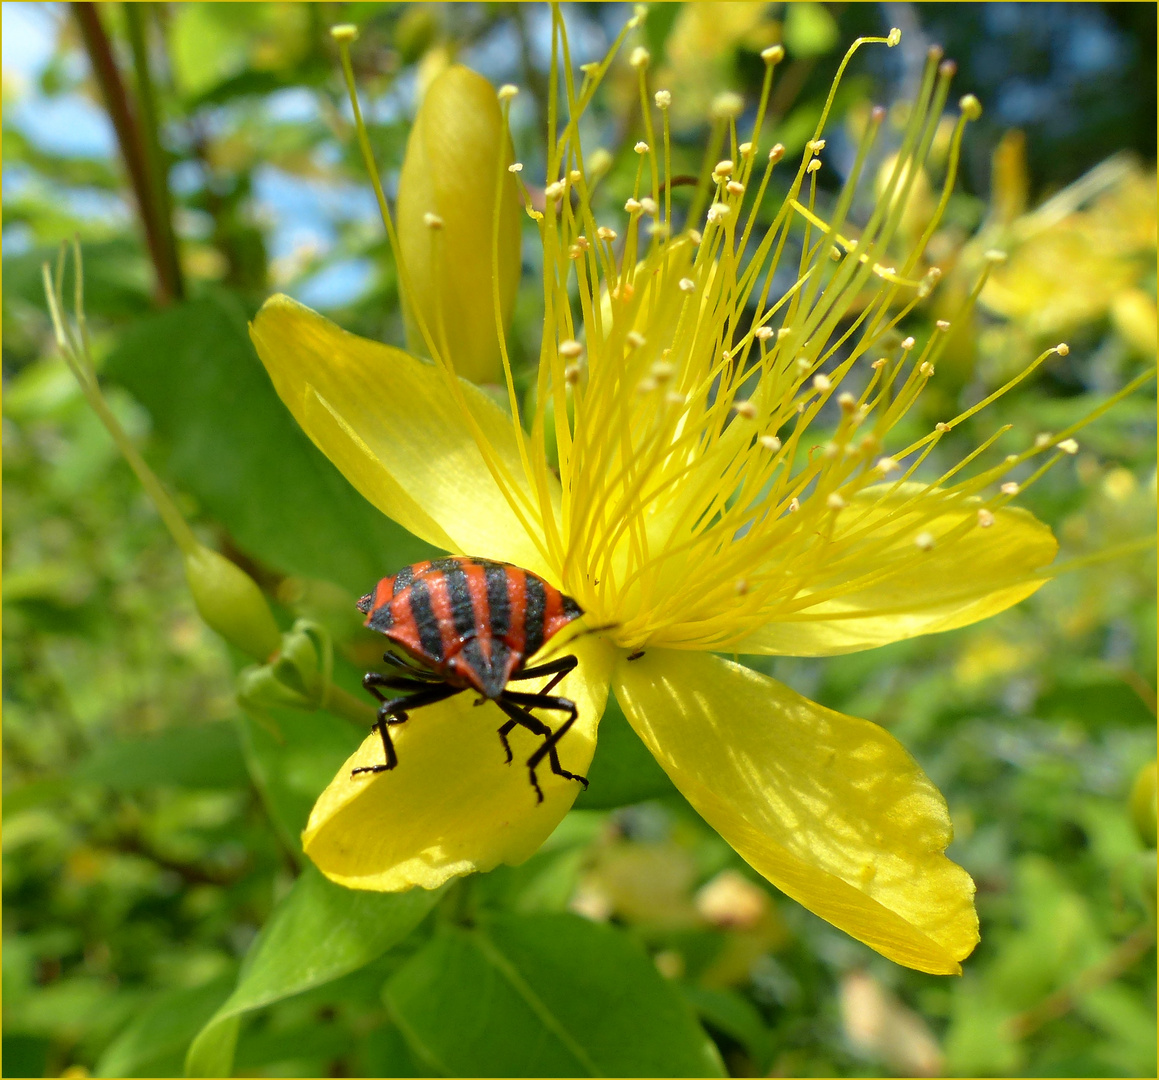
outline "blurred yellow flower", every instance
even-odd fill
[[[893,960],[931,973],[954,973],[979,939],[970,877],[943,854],[953,832],[944,799],[899,743],[879,725],[837,713],[716,652],[824,657],[969,624],[1013,605],[1041,586],[1057,546],[1048,528],[1008,504],[1020,488],[1006,473],[1053,448],[1043,470],[1069,450],[1066,431],[966,476],[992,440],[928,484],[913,474],[943,436],[987,401],[886,455],[891,435],[932,376],[951,327],[942,324],[920,345],[896,328],[937,282],[936,271],[914,277],[936,216],[916,243],[899,248],[900,223],[944,108],[952,69],[932,53],[890,178],[857,236],[845,219],[882,118],[872,117],[845,186],[824,221],[816,205],[825,111],[769,226],[755,216],[783,148],[760,145],[762,120],[780,48],[765,50],[766,76],[752,134],[739,136],[733,109],[710,183],[698,193],[683,232],[675,232],[666,175],[669,94],[650,92],[646,50],[631,52],[645,117],[634,190],[623,215],[597,217],[577,123],[625,36],[603,63],[586,67],[582,86],[556,58],[571,116],[550,116],[545,210],[533,210],[544,251],[544,330],[531,432],[520,425],[511,368],[503,353],[511,416],[460,376],[455,355],[464,332],[458,311],[400,265],[432,363],[352,335],[284,296],[271,297],[252,325],[252,337],[280,395],[311,438],[374,505],[440,549],[521,564],[577,599],[599,632],[571,644],[582,663],[559,689],[579,703],[581,719],[561,745],[569,770],[585,771],[610,685],[637,733],[688,800],[750,864],[787,894]],[[541,806],[520,772],[507,768],[493,731],[504,717],[461,697],[427,708],[396,735],[400,765],[370,779],[350,772],[382,754],[377,735],[366,739],[318,801],[303,840],[308,854],[331,879],[356,888],[435,887],[453,876],[526,858],[554,828],[576,796],[577,784],[548,775]],[[503,236],[493,231],[491,268],[475,284],[500,319]],[[432,249],[449,262],[478,255],[435,228]],[[461,186],[463,220],[496,212],[471,200],[487,180]],[[964,125],[979,108],[967,97],[954,132],[943,210]],[[465,80],[457,115],[493,106]],[[558,474],[547,464],[547,416],[558,448]],[[513,87],[498,93],[505,118]]]

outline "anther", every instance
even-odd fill
[[[872,362],[870,366],[873,370],[878,370],[885,366],[888,362],[886,358],[882,357]]]
[[[821,167],[822,164],[819,158],[815,158],[810,161],[806,167],[806,172],[811,174],[817,172]]]
[[[349,44],[357,40],[359,32],[357,26],[350,24],[338,24],[331,28],[330,33],[333,40],[341,44]]]
[[[665,395],[665,402],[671,405],[684,405],[688,402],[685,395],[678,391],[672,390]]]
[[[581,181],[582,177],[581,171],[577,169],[571,169],[568,174],[568,179],[570,183],[577,184]]]
[[[775,64],[781,62],[786,54],[783,45],[776,44],[767,47],[760,52],[761,59],[767,64]]]
[[[1039,433],[1035,438],[1035,444],[1036,449],[1043,449],[1051,444],[1053,437],[1050,433],[1044,433]]]
[[[746,419],[754,419],[756,416],[756,406],[749,400],[734,402],[732,409],[737,415]]]
[[[637,388],[638,393],[643,394],[647,394],[657,389],[657,384],[653,378],[645,378],[640,381]]]
[[[831,388],[831,381],[826,375],[818,373],[814,378],[812,384],[815,390],[821,393],[828,392]]]
[[[579,259],[583,256],[583,251],[578,244],[572,243],[568,249],[568,258],[574,261]]]
[[[635,287],[632,283],[626,282],[620,282],[622,283],[612,290],[610,294],[613,299],[622,300],[626,303],[631,300],[634,295]]]
[[[979,526],[983,528],[990,528],[994,523],[995,519],[993,513],[988,509],[984,508],[980,508],[977,513],[977,521]]]
[[[738,148],[738,151],[741,157],[746,158],[750,157],[752,155],[754,148],[752,142],[747,141],[740,144]]]
[[[901,343],[901,348],[906,351],[912,350],[915,345],[915,339],[911,336],[907,336]]]
[[[959,100],[959,106],[962,114],[967,120],[974,121],[981,117],[983,109],[979,100],[974,94],[966,94]]]
[[[629,331],[625,339],[627,345],[632,348],[639,348],[643,346],[646,340],[641,334],[636,331]]]
[[[430,212],[426,212],[423,216],[424,223],[430,230],[437,231],[443,229],[444,225],[443,219],[437,214]]]
[[[1072,438],[1067,438],[1058,443],[1058,449],[1069,455],[1076,455],[1079,449],[1079,444]]]
[[[730,159],[723,159],[716,164],[712,174],[714,179],[721,182],[731,175],[735,168],[735,163]]]
[[[508,170],[510,173],[517,174],[523,170],[523,164],[519,162],[515,162],[508,166]]]
[[[942,422],[938,422],[935,426],[936,431],[940,433],[948,433],[951,429],[950,423]]]
[[[884,475],[891,473],[900,469],[899,463],[894,459],[890,457],[881,457],[875,464],[875,469]]]
[[[724,92],[717,96],[712,103],[711,110],[713,116],[718,119],[734,119],[740,115],[744,107],[743,98],[734,92]]]
[[[699,230],[693,229],[688,229],[687,234],[692,244],[698,246],[702,241],[702,235]]]
[[[816,140],[811,140],[806,143],[806,149],[816,156],[826,145],[826,140],[822,139],[818,139]]]
[[[573,339],[568,339],[561,342],[558,347],[558,351],[559,355],[567,359],[576,359],[582,354],[583,348],[581,344]]]
[[[553,201],[561,199],[565,192],[566,186],[563,180],[557,180],[546,186],[544,192],[545,198]]]
[[[928,378],[933,376],[935,372],[935,369],[933,365],[927,361],[924,361],[919,367],[920,374]]]
[[[998,249],[989,249],[984,254],[984,258],[992,264],[1001,264],[1006,262],[1007,258],[1007,253]]]
[[[579,66],[580,71],[587,76],[593,76],[598,73],[600,66],[599,62],[592,61]]]
[[[759,438],[760,445],[771,452],[776,452],[780,450],[782,446],[782,442],[778,437],[774,436],[764,435]]]
[[[842,252],[837,245],[831,245],[829,255],[831,261],[838,262],[842,257]]]
[[[843,412],[850,414],[856,410],[857,406],[857,401],[851,393],[845,392],[838,396],[837,401]]]
[[[640,155],[645,154],[649,152],[649,146],[647,142],[640,140],[634,146],[634,152]]]
[[[625,211],[632,213],[638,212],[641,208],[641,204],[636,198],[630,198],[625,202],[624,207]]]
[[[497,95],[500,101],[508,101],[514,98],[519,92],[519,88],[513,84],[504,84],[497,90]]]
[[[790,513],[796,513],[800,508],[800,500],[795,496],[790,502],[788,509]]]
[[[824,446],[823,455],[828,460],[834,460],[842,454],[842,446],[834,441],[828,441]]]
[[[589,242],[585,236],[581,235],[576,237],[573,245],[583,251],[587,251],[589,247]]]
[[[886,40],[887,45],[892,48],[901,42],[902,33],[900,29],[895,27],[890,30]]]
[[[678,286],[681,291],[690,292],[695,289],[695,283],[691,278],[684,277],[679,280]]]
[[[630,55],[629,62],[632,67],[638,69],[646,67],[649,63],[650,59],[650,54],[648,50],[641,46],[637,46]]]
[[[938,72],[941,77],[946,78],[952,78],[957,72],[957,62],[951,59],[943,61],[939,66]]]
[[[771,327],[765,326],[761,326],[754,332],[754,336],[761,341],[767,341],[773,336],[775,331]]]
[[[738,181],[732,180],[726,186],[726,191],[730,194],[736,196],[743,195],[746,186]]]
[[[1015,495],[1019,493],[1020,487],[1018,483],[1010,481],[1001,485],[1000,490],[1004,495]]]
[[[747,594],[749,590],[748,582],[744,579],[738,579],[734,584],[735,593],[739,596],[743,596]]]
[[[828,495],[826,501],[828,508],[835,510],[841,510],[847,505],[845,499],[835,492]]]
[[[643,213],[655,216],[658,211],[658,207],[655,201],[649,197],[645,197],[638,201]]]
[[[602,240],[609,241],[613,241],[618,237],[616,231],[608,227],[602,226],[597,228],[597,236]]]
[[[811,361],[805,356],[803,355],[798,357],[795,363],[798,371],[803,375],[807,373],[812,366]]]
[[[936,321],[935,325],[938,330],[943,331],[948,331],[951,325],[948,320],[941,319]]]
[[[657,90],[654,96],[654,99],[657,107],[663,110],[667,109],[671,106],[672,96],[669,90]]]
[[[730,208],[727,204],[716,202],[709,207],[706,217],[711,222],[719,222],[728,216],[730,212]]]
[[[675,365],[668,361],[664,360],[658,360],[652,364],[650,371],[651,375],[658,384],[662,385],[670,381],[675,374]]]
[[[776,143],[770,150],[768,157],[769,162],[773,164],[777,163],[783,156],[786,151],[782,143]]]
[[[1058,344],[1055,348],[1057,355],[1064,357],[1068,355],[1070,351],[1068,343],[1063,342]]]
[[[931,551],[935,545],[935,538],[929,531],[924,531],[914,536],[914,544],[922,551]]]
[[[581,374],[581,365],[577,363],[570,363],[564,367],[564,380],[569,385],[574,385],[579,381]]]
[[[783,326],[777,330],[777,336],[778,342],[788,336],[792,331],[790,326]]]

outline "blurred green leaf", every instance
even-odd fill
[[[194,788],[227,788],[245,786],[249,780],[234,724],[224,721],[192,727],[170,728],[154,736],[125,740],[101,746],[74,771],[73,776],[77,782],[107,785],[118,791],[132,791],[167,785]]]
[[[174,481],[199,499],[244,550],[279,570],[337,582],[359,594],[390,570],[428,556],[431,549],[385,518],[361,497],[309,441],[277,397],[249,341],[244,310],[231,294],[216,293],[137,321],[106,361],[106,375],[122,383],[147,407],[169,447],[167,471]]]
[[[684,995],[704,1023],[741,1044],[759,1070],[765,1073],[771,1063],[772,1036],[759,1011],[747,998],[735,990],[684,984],[681,988]]]
[[[641,948],[624,932],[568,914],[489,917],[472,930],[447,926],[386,983],[387,1005],[417,1057],[440,1075],[541,1076],[724,1076],[717,1052],[674,986],[664,980]]]
[[[240,1018],[246,1013],[338,978],[372,961],[411,932],[439,899],[441,892],[416,889],[400,894],[364,892],[346,889],[332,883],[309,866],[275,910],[248,954],[237,987],[193,1042],[186,1059],[187,1076],[229,1076]]]
[[[791,59],[803,59],[824,55],[836,46],[840,33],[836,20],[823,4],[811,2],[796,2],[787,4],[783,33],[785,45]]]
[[[183,1053],[200,1028],[207,1022],[228,995],[234,980],[234,975],[227,975],[194,988],[183,988],[161,994],[141,1011],[103,1052],[94,1070],[94,1075],[104,1077],[157,1076],[170,1074],[169,1066],[180,1068]]]

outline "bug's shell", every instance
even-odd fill
[[[414,659],[453,684],[474,688],[485,698],[496,699],[512,675],[563,627],[584,613],[577,603],[531,572],[509,564],[468,557],[449,557],[414,564],[379,581],[374,591],[359,599],[358,608],[367,614],[365,625],[386,635]]]

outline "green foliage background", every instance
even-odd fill
[[[300,615],[323,622],[336,640],[336,679],[352,691],[377,650],[352,604],[372,581],[428,550],[370,508],[301,434],[272,391],[247,339],[245,321],[274,287],[312,297],[349,330],[398,342],[402,336],[394,274],[373,216],[339,213],[330,245],[272,254],[269,170],[340,202],[365,196],[326,27],[345,20],[363,27],[356,57],[379,160],[389,176],[402,161],[413,82],[446,49],[529,88],[516,136],[532,177],[544,89],[542,8],[526,5],[264,4],[105,5],[98,10],[128,91],[145,119],[152,100],[181,273],[160,291],[119,159],[46,147],[20,100],[99,99],[76,22],[57,5],[55,48],[34,89],[4,76],[4,1075],[180,1075],[187,1064],[198,1075],[783,1075],[1153,1075],[1155,1070],[1155,802],[1130,798],[1137,774],[1155,754],[1155,587],[1153,551],[1075,570],[1011,612],[977,627],[833,660],[766,660],[767,671],[828,706],[888,725],[947,795],[957,834],[950,854],[976,877],[984,940],[958,980],[898,969],[759,881],[682,800],[611,705],[586,793],[546,846],[524,865],[456,883],[439,893],[382,896],[341,891],[305,865],[296,839],[312,803],[363,733],[324,713],[244,714],[232,693],[238,658],[197,619],[174,546],[52,347],[38,269],[62,238],[80,232],[101,377],[115,411],[178,499],[203,540],[241,563],[264,587],[286,628]],[[1154,167],[1154,8],[1148,5],[948,5],[900,7],[907,41],[942,41],[960,64],[959,88],[1001,105],[1029,85],[1048,105],[1026,116],[1031,206],[1124,147]],[[1053,525],[1071,559],[1154,531],[1154,393],[1149,387],[1082,434],[1083,452],[1029,491],[1023,503]],[[755,90],[761,46],[784,36],[792,59],[773,135],[799,150],[845,41],[889,26],[878,5],[770,4],[739,32],[703,38],[688,91]],[[1061,428],[1155,360],[1108,307],[1066,331],[1073,351],[956,436],[967,449],[1004,421],[1025,434]],[[1043,347],[1042,326],[983,314],[945,383],[952,398],[1000,381]],[[990,156],[1007,126],[999,107],[974,132],[949,219],[960,243],[991,220]],[[599,140],[616,154],[610,197],[632,180],[635,106],[615,82],[601,107]],[[838,124],[902,90],[905,71],[878,58],[856,66],[838,105]],[[683,5],[658,5],[647,25],[656,64],[673,64]],[[524,376],[538,347],[537,296],[528,284],[511,337]],[[1117,49],[1097,77],[1078,78],[1072,50],[1093,25]],[[627,16],[623,6],[593,4],[569,12],[577,33],[596,38]],[[695,172],[704,126],[678,131],[675,165]],[[1154,235],[1149,259],[1134,259],[1130,286],[1155,304]],[[315,106],[303,114],[277,107],[301,87]],[[138,32],[150,64],[145,84],[132,47]]]

